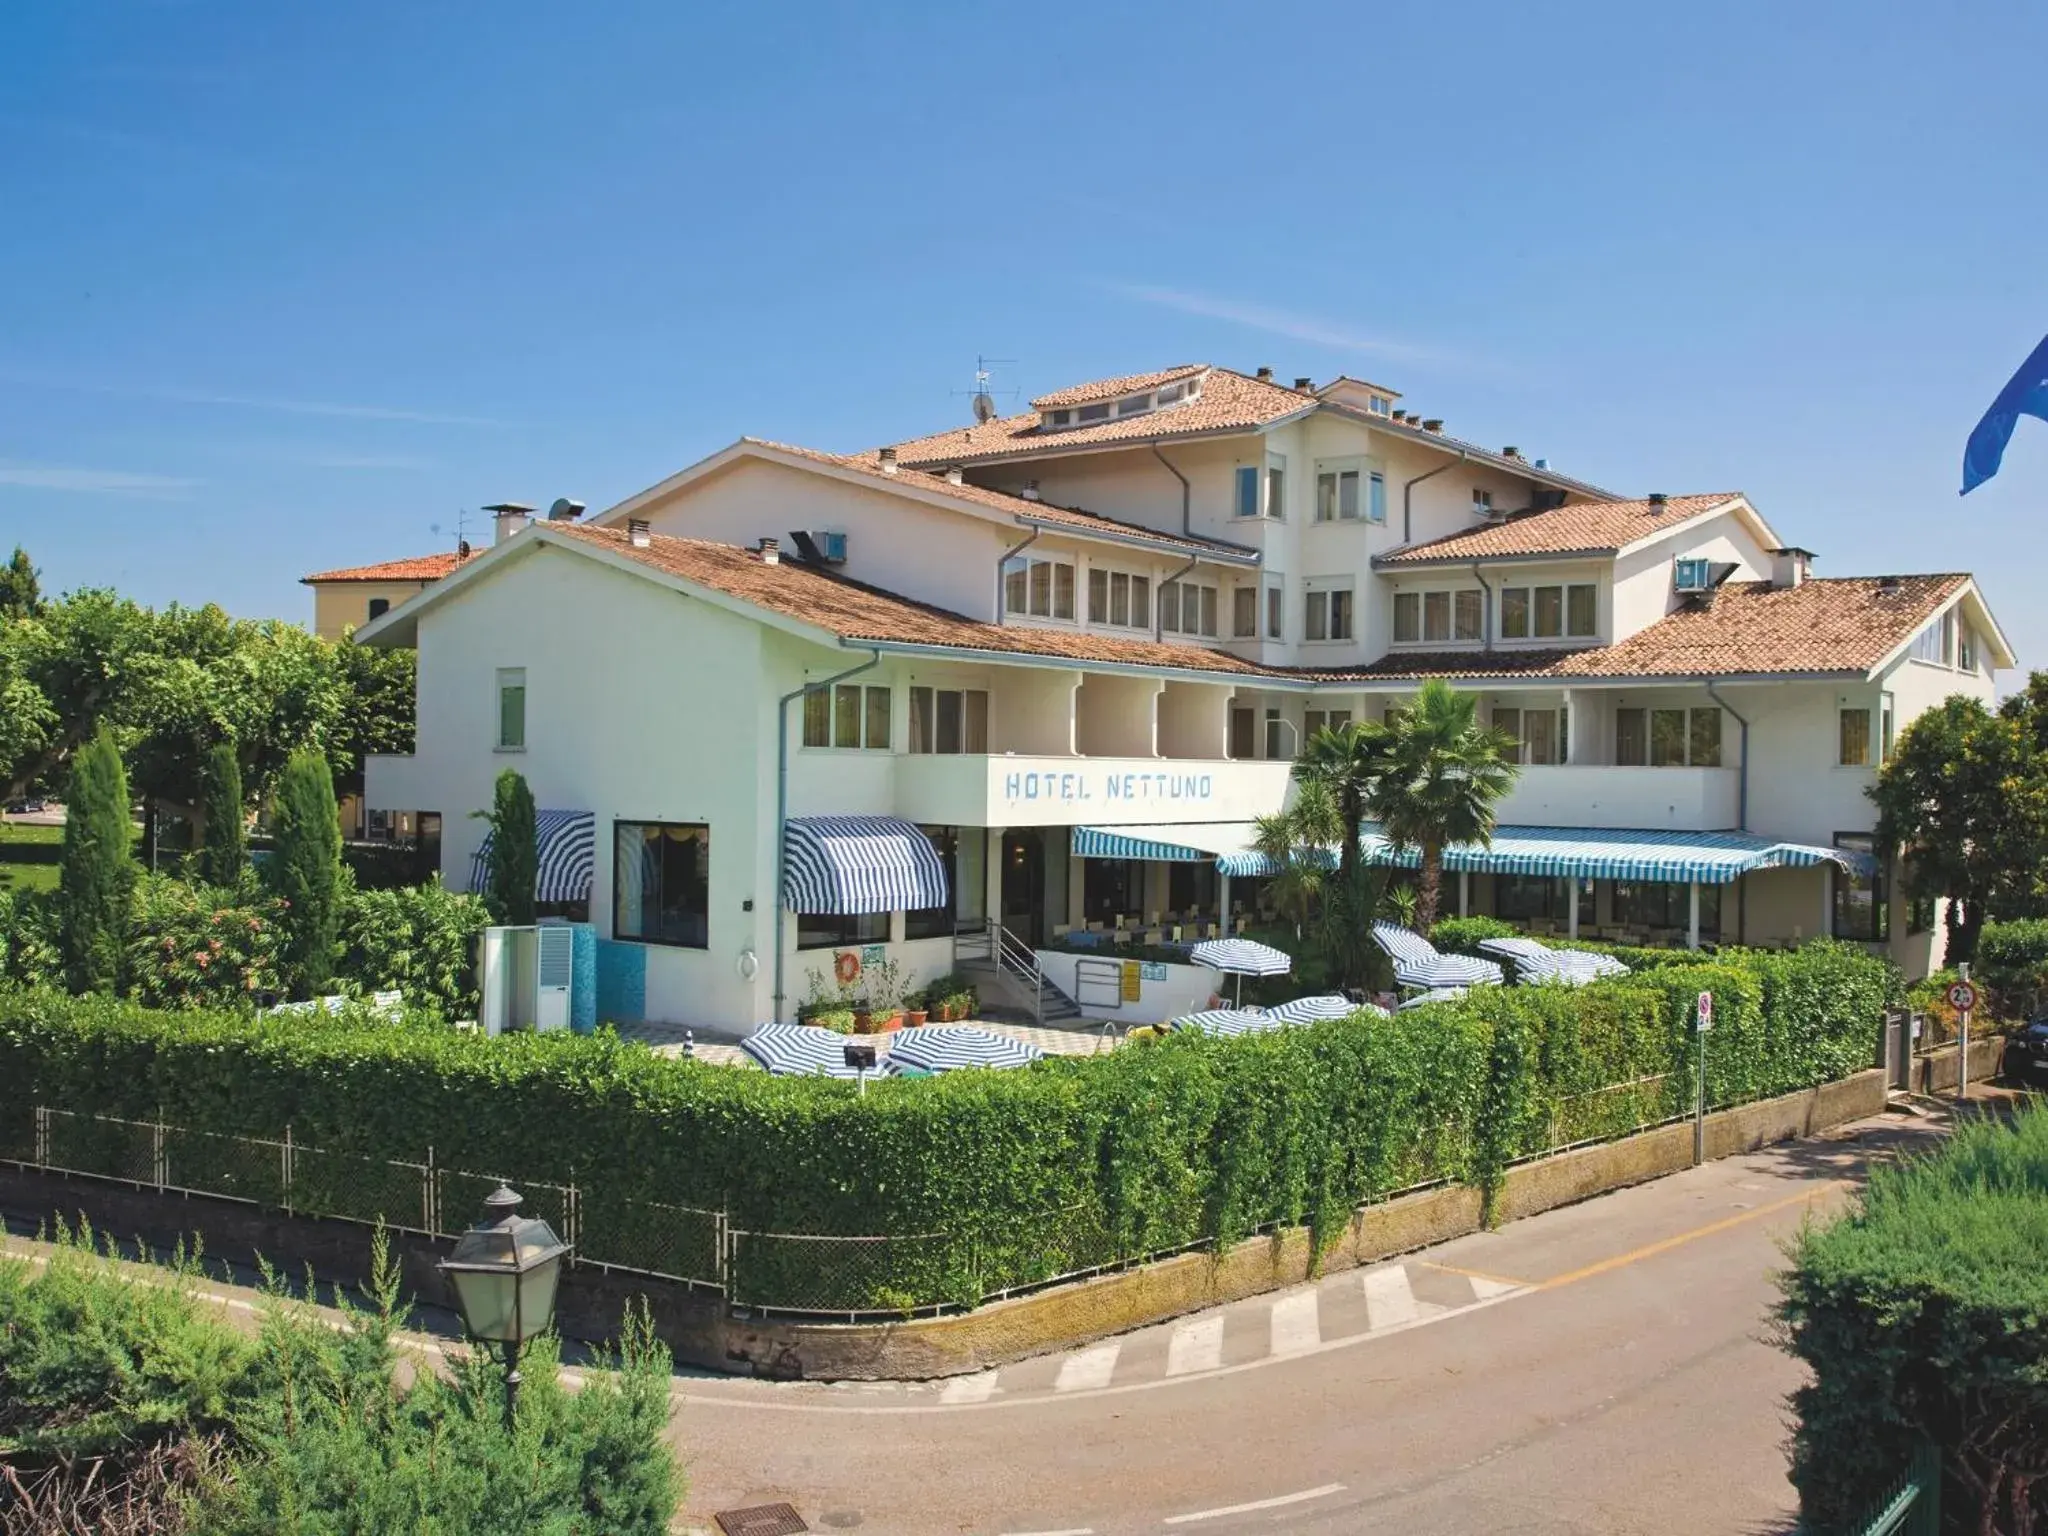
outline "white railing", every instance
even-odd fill
[[[982,961],[1009,975],[1028,991],[1035,1023],[1044,1021],[1046,980],[1034,950],[1019,937],[991,919],[979,930],[955,930],[954,953],[956,963],[968,960]]]

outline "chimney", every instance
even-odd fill
[[[759,541],[759,554],[763,565],[774,566],[779,564],[779,542],[777,538],[764,536]]]
[[[557,498],[551,505],[546,516],[549,522],[573,522],[580,518],[586,509],[585,504],[568,498]]]
[[[492,514],[494,518],[494,543],[502,543],[526,527],[530,523],[534,509],[524,504],[507,502],[484,506],[483,510]]]
[[[641,518],[633,518],[628,521],[629,541],[632,547],[642,549],[649,548],[651,544],[651,532],[649,522]]]
[[[1518,446],[1514,445],[1508,445],[1502,448],[1502,456],[1509,459],[1521,459],[1522,455]]]
[[[1771,583],[1773,587],[1783,589],[1797,588],[1809,577],[1812,552],[1796,546],[1788,546],[1772,550]]]
[[[1879,578],[1877,589],[1877,594],[1881,597],[1889,598],[1898,596],[1902,589],[1902,579],[1896,575],[1887,575]]]
[[[958,466],[949,466],[945,472],[945,479],[950,485],[958,486],[964,484],[964,475],[962,469]]]
[[[1022,499],[1035,502],[1041,500],[1041,494],[1038,480],[1031,478],[1026,484],[1021,493]]]
[[[880,450],[880,462],[883,472],[893,474],[898,473],[898,459],[896,447],[885,447]]]
[[[1294,387],[1297,391],[1310,392],[1313,386],[1312,378],[1308,376],[1300,376],[1294,379]]]
[[[1440,418],[1429,418],[1422,422],[1423,430],[1433,433],[1440,434],[1444,431],[1444,420]]]
[[[1647,501],[1649,515],[1656,516],[1662,515],[1668,508],[1668,496],[1660,491],[1648,494]]]
[[[1256,371],[1256,378],[1260,381],[1271,382],[1274,376],[1273,369],[1269,366],[1259,366]]]
[[[1405,423],[1409,413],[1405,408],[1395,408],[1392,413],[1392,421],[1399,423]]]

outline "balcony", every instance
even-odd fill
[[[1513,790],[1497,811],[1502,825],[1660,829],[1694,831],[1733,829],[1738,824],[1739,770],[1732,768],[1535,765],[1523,767]]]
[[[974,826],[1138,825],[1165,822],[1234,822],[1279,810],[1287,798],[1291,764],[1280,761],[997,755],[975,756],[915,755],[896,758],[896,814],[922,823]]]

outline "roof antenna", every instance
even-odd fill
[[[469,551],[469,542],[467,536],[467,522],[470,510],[460,507],[455,514],[454,533],[457,556],[466,557]],[[436,535],[442,535],[446,531],[442,522],[430,523],[430,532]]]
[[[1013,387],[1005,390],[991,391],[990,384],[992,372],[997,365],[1012,366],[1016,360],[995,358],[977,355],[974,388],[969,392],[953,392],[970,394],[971,410],[977,425],[990,421],[999,413],[995,395],[1001,394],[1014,400],[1019,391]]]

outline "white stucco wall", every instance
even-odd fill
[[[1227,997],[1229,985],[1214,968],[1164,963],[1150,968],[1159,974],[1140,980],[1140,996],[1137,1001],[1108,1003],[1105,983],[1091,981],[1086,1002],[1078,999],[1077,975],[1083,962],[1092,958],[1098,962],[1090,971],[1100,970],[1109,957],[1092,957],[1061,950],[1038,950],[1036,954],[1046,978],[1070,998],[1076,998],[1084,1020],[1110,1020],[1126,1024],[1159,1024],[1206,1008],[1220,989]]]
[[[1157,679],[1097,673],[1087,675],[1075,696],[1077,750],[1088,756],[1149,757],[1156,755],[1155,710],[1162,684]]]

